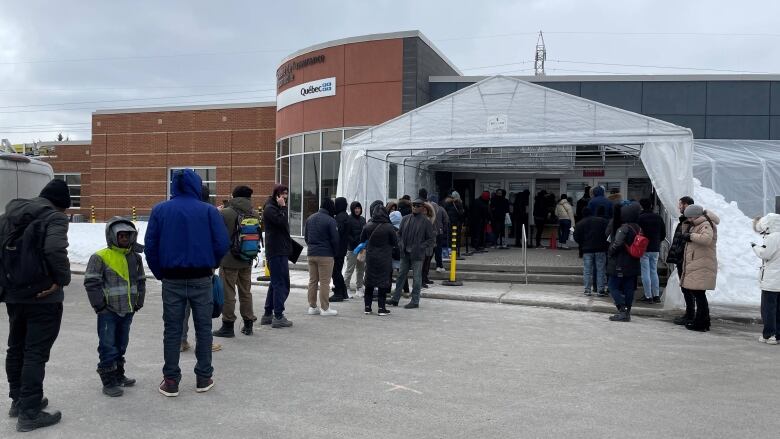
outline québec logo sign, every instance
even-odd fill
[[[324,92],[332,90],[332,82],[328,81],[322,83],[322,84],[318,86],[311,85],[306,88],[302,88],[300,91],[301,96],[305,96],[309,94],[316,93]]]

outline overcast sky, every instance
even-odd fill
[[[548,52],[547,75],[615,73],[622,74],[725,73],[780,73],[780,1],[696,1],[636,0],[618,1],[548,0],[529,1],[463,0],[247,1],[90,1],[0,0],[0,137],[15,143],[55,139],[59,131],[73,139],[89,139],[91,113],[94,109],[238,102],[274,101],[274,73],[281,58],[303,47],[335,39],[366,34],[419,29],[467,75],[532,74],[536,32],[543,29]]]

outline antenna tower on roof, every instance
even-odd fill
[[[535,55],[535,76],[545,76],[544,66],[546,58],[546,49],[542,31],[540,29],[539,34],[537,41]]]

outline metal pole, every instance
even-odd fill
[[[452,252],[450,258],[450,275],[449,280],[442,281],[442,285],[449,286],[462,286],[464,282],[456,280],[457,258],[457,226],[452,226],[451,241],[451,250]]]
[[[522,248],[524,268],[525,284],[528,285],[528,271],[527,248],[526,224],[522,224],[522,239],[523,243]]]

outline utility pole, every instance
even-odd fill
[[[540,29],[539,34],[537,41],[535,55],[535,76],[545,76],[544,66],[546,58],[546,49],[542,31]]]

